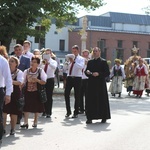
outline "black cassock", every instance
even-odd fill
[[[87,119],[91,119],[89,120],[96,119],[110,119],[110,110],[108,96],[107,88],[105,78],[109,76],[110,73],[108,65],[105,59],[101,58],[99,58],[97,59],[89,60],[87,66],[86,70],[85,69],[85,74],[89,77],[88,82],[87,92],[86,107],[86,113]],[[99,74],[99,76],[95,77],[91,75],[87,75],[86,71],[89,70],[92,74],[94,72],[98,72]]]

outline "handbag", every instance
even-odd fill
[[[41,103],[45,103],[47,101],[47,97],[46,92],[45,85],[40,85],[42,84],[37,83],[37,87],[40,100]],[[40,74],[41,70],[40,72],[41,69],[39,69],[39,74],[38,78],[40,79]]]
[[[21,93],[20,94],[20,98],[18,99],[16,103],[17,103],[17,107],[18,111],[23,111],[23,110],[25,103],[24,97],[23,92],[24,94],[24,88],[20,91]],[[19,72],[19,70],[18,68],[12,77],[13,80],[16,80],[18,72]]]

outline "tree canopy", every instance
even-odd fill
[[[65,22],[68,21],[66,22],[72,23],[76,21],[76,15],[79,11],[80,9],[93,10],[103,5],[103,0],[1,0],[0,3],[0,38],[1,44],[5,45],[9,45],[12,38],[14,39],[25,40],[28,35],[31,36],[41,36],[45,34],[48,31],[51,24],[51,19],[55,17],[56,25],[58,28],[63,27]],[[41,32],[36,32],[38,31],[34,29],[35,25],[40,25],[45,26],[46,30]]]

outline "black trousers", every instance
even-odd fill
[[[45,86],[46,88],[47,101],[44,105],[45,109],[45,113],[48,115],[52,115],[52,110],[53,100],[52,95],[53,97],[54,83],[54,78],[49,78],[49,80],[48,78]]]
[[[87,87],[88,79],[82,79],[81,84],[80,97],[79,107],[80,111],[84,111],[86,107],[86,103],[87,93]],[[85,103],[84,104],[84,102],[85,102]]]
[[[4,100],[5,93],[4,88],[0,88],[0,141],[2,139],[3,133],[3,114],[2,116],[3,112],[3,108]]]
[[[65,98],[66,106],[67,113],[71,113],[70,100],[70,93],[72,88],[74,88],[74,95],[75,99],[74,108],[74,114],[77,115],[79,110],[80,93],[81,83],[81,77],[67,77],[66,82],[66,86],[64,94]]]

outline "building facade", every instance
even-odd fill
[[[122,63],[130,56],[132,55],[132,49],[134,45],[139,49],[139,55],[142,57],[150,57],[150,16],[146,15],[142,15],[122,13],[113,12],[109,12],[98,16],[87,16],[87,25],[86,34],[87,32],[86,48],[90,50],[96,46],[100,47],[102,51],[102,57],[113,62],[116,57],[122,60]],[[63,28],[58,30],[55,24],[52,25],[49,31],[45,36],[45,40],[43,44],[35,43],[35,37],[28,37],[28,40],[31,41],[32,45],[31,49],[33,50],[37,48],[41,49],[42,47],[49,48],[53,49],[51,50],[56,53],[56,55],[64,60],[66,54],[71,52],[71,47],[76,44],[80,47],[82,45],[80,32],[82,28],[83,17],[77,19],[77,22],[72,25],[67,25]]]
[[[108,12],[108,13],[98,16],[86,16],[88,21],[87,31],[86,29],[87,35],[86,48],[90,50],[92,49],[90,48],[97,46],[101,48],[102,52],[102,57],[106,58],[107,60],[114,61],[115,58],[118,58],[122,60],[122,63],[130,56],[132,55],[132,49],[134,45],[138,48],[139,48],[139,55],[142,57],[150,57],[150,16],[146,15],[142,15],[130,14],[122,13]],[[82,17],[79,19],[75,29],[71,32],[69,32],[69,49],[70,49],[72,45],[77,44],[81,47],[81,37],[79,33],[82,28],[81,21],[82,23]]]

